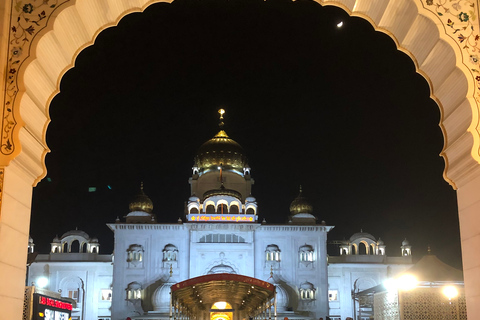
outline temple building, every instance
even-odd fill
[[[312,206],[302,193],[302,188],[290,206],[290,215],[286,214],[286,224],[268,224],[261,222],[261,210],[254,196],[252,172],[243,148],[227,135],[223,127],[223,109],[220,114],[220,131],[201,146],[195,154],[185,215],[176,223],[163,223],[155,213],[153,203],[142,187],[129,205],[129,213],[123,218],[107,225],[114,233],[114,264],[109,269],[96,274],[104,283],[91,278],[92,293],[83,287],[91,273],[84,267],[78,267],[90,259],[69,259],[72,235],[68,233],[52,242],[52,249],[49,255],[39,255],[31,267],[29,276],[32,281],[41,274],[51,278],[49,290],[55,291],[61,289],[62,293],[70,295],[71,288],[64,285],[78,271],[78,290],[82,289],[83,310],[103,307],[103,290],[111,289],[111,312],[107,315],[99,311],[72,314],[72,319],[86,320],[165,319],[174,318],[208,320],[239,320],[253,318],[325,319],[329,317],[334,320],[352,317],[357,306],[352,298],[352,292],[368,289],[412,266],[411,246],[405,240],[397,257],[387,257],[384,241],[364,232],[355,233],[349,240],[337,241],[339,251],[329,256],[327,252],[327,234],[334,227],[316,219]],[[85,234],[79,243],[80,256],[108,257],[99,253],[99,244]],[[61,260],[65,272],[50,272]]]

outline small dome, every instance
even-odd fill
[[[68,236],[78,236],[82,237],[87,240],[89,239],[89,235],[83,231],[79,230],[72,230],[63,234],[60,239],[63,239]]]
[[[29,242],[30,244],[34,242],[32,237],[30,235],[29,237]]]
[[[153,203],[149,197],[144,193],[143,188],[143,183],[142,181],[140,191],[132,200],[129,205],[129,208],[130,212],[140,211],[148,213],[152,213],[153,209]]]
[[[191,202],[195,202],[199,203],[200,200],[199,197],[198,197],[194,195],[193,195],[189,197],[189,203]]]
[[[228,196],[233,197],[239,200],[241,200],[242,197],[240,193],[234,190],[228,189],[226,189],[222,184],[221,188],[212,190],[210,190],[204,193],[203,198],[206,199],[213,196]]]
[[[306,252],[310,252],[314,251],[313,247],[310,245],[306,244],[302,246],[299,249],[299,251]]]
[[[384,241],[383,240],[382,241],[380,237],[377,242],[377,245],[384,245]]]
[[[292,202],[290,206],[290,213],[293,215],[304,213],[311,214],[313,213],[313,206],[308,202],[306,198],[302,196],[302,188],[300,185],[300,190],[299,194]]]
[[[98,241],[99,243],[98,238],[95,237],[91,238],[92,239],[88,242],[93,243],[98,243]]]
[[[246,198],[245,202],[248,203],[252,203],[256,202],[256,198],[251,195],[250,195]]]
[[[175,245],[171,244],[167,244],[164,248],[163,252],[164,251],[178,251],[177,247]]]
[[[406,239],[402,241],[402,245],[405,246],[409,246],[410,245],[409,241],[405,238]]]
[[[218,265],[211,268],[210,271],[206,274],[216,274],[223,273],[236,274],[235,270],[230,266],[229,266],[222,263]]]
[[[371,240],[376,241],[375,237],[369,233],[363,232],[363,230],[360,230],[362,231],[357,233],[353,234],[350,238],[351,243],[352,242],[358,239],[362,238],[366,238]]]
[[[309,282],[305,282],[301,284],[300,287],[301,289],[308,290],[313,290],[315,289],[313,284]]]
[[[194,159],[195,166],[201,169],[216,168],[221,165],[227,169],[231,168],[242,172],[247,165],[247,160],[244,154],[244,150],[238,143],[231,139],[229,137],[224,130],[220,130],[214,137],[203,144],[199,149]]]
[[[60,241],[58,237],[58,235],[56,235],[52,242],[55,243],[60,243]]]
[[[266,249],[267,252],[275,252],[280,251],[279,247],[278,246],[274,244],[271,244],[267,246]]]

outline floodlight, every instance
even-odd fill
[[[418,281],[415,276],[414,276],[410,274],[405,274],[401,276],[396,280],[397,282],[398,288],[401,290],[407,291],[412,289],[416,287],[418,282]]]
[[[48,284],[48,279],[45,277],[41,277],[37,279],[36,284],[39,288],[45,288]]]
[[[445,286],[442,291],[443,294],[449,299],[450,299],[454,298],[458,296],[458,290],[453,286]]]

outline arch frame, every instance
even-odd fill
[[[0,260],[0,281],[11,284],[8,290],[0,290],[2,297],[0,305],[6,317],[20,319],[23,300],[23,279],[25,272],[26,251],[21,245],[27,246],[32,189],[46,174],[44,159],[49,150],[45,139],[49,118],[48,109],[50,102],[57,93],[62,75],[73,66],[75,57],[86,47],[91,45],[101,31],[117,24],[120,19],[131,12],[140,12],[150,5],[162,1],[150,0],[128,0],[124,1],[104,0],[31,0],[22,5],[20,0],[0,1],[0,74],[2,81],[0,100],[3,118],[0,135],[0,248],[10,248]],[[479,46],[478,0],[465,0],[460,3],[435,0],[317,0],[320,4],[340,7],[352,16],[360,17],[370,22],[375,29],[389,35],[400,50],[412,58],[418,73],[424,76],[430,87],[432,99],[438,103],[441,114],[440,126],[444,135],[444,148],[440,154],[445,160],[444,179],[458,190],[459,212],[467,303],[470,317],[480,314],[480,288],[474,284],[480,282],[480,259],[476,251],[480,244],[480,223],[477,218],[480,211],[480,124],[480,71],[478,55]],[[14,244],[10,239],[19,239]],[[31,23],[36,19],[37,26]]]

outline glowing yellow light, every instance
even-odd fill
[[[220,115],[220,119],[223,119],[223,114],[225,114],[225,110],[223,109],[219,109],[218,112]]]
[[[453,286],[445,286],[442,291],[445,296],[449,299],[450,299],[454,298],[458,296],[458,290]]]
[[[343,26],[343,21],[342,21],[338,23],[337,26],[339,28]]]
[[[40,312],[39,311],[39,316],[42,317],[44,317],[44,313]]]
[[[227,302],[221,301],[217,302],[213,305],[218,309],[225,309],[227,305]]]
[[[407,291],[412,289],[416,287],[418,282],[415,276],[414,276],[410,274],[405,274],[401,276],[395,281],[397,282],[397,286],[400,290],[404,290]]]

